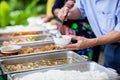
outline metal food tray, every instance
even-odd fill
[[[24,36],[12,37],[5,39],[5,40],[0,38],[0,45],[2,45],[3,41],[9,41],[13,39],[24,38],[28,38],[33,37],[37,39],[36,41],[27,42],[17,43],[18,44],[25,44],[38,42],[49,41],[53,41],[51,36],[48,34],[49,35],[45,34],[41,34],[43,35],[28,35]],[[46,39],[46,40],[45,41],[45,39]]]
[[[54,52],[65,51],[67,51],[67,49],[62,48],[58,50],[54,50],[42,52],[38,52],[26,54],[21,54],[9,56],[2,56],[0,57],[2,60],[6,59],[19,57],[26,56],[38,55],[42,54],[46,54]],[[41,42],[37,42],[35,43],[23,44],[19,45],[23,47],[22,48],[21,50],[23,50],[27,48],[28,46],[32,48],[39,48],[46,45],[51,45],[49,44],[55,45],[55,43],[53,42],[45,42],[39,43]]]
[[[86,60],[82,57],[76,53],[72,51],[64,51],[62,52],[58,52],[50,54],[40,55],[31,56],[27,57],[22,57],[10,59],[8,59],[1,61],[1,63],[0,64],[4,74],[20,72],[30,71],[32,70],[26,70],[16,71],[8,72],[4,66],[2,65],[7,64],[18,64],[32,62],[40,61],[45,60],[45,61],[48,60],[55,60],[68,58],[76,60],[75,61],[75,63],[80,62],[85,62]],[[33,70],[45,68],[54,67],[52,66],[48,66],[46,67],[39,68],[33,69]],[[68,63],[68,64],[72,64],[72,63],[71,59]],[[60,66],[58,65],[53,65],[56,66]],[[65,65],[64,63],[63,65]]]
[[[3,37],[5,38],[1,37],[2,36],[6,35],[10,35],[16,32],[10,32],[8,33],[0,33],[0,37],[0,41],[9,40],[15,38],[17,38],[27,36],[31,36],[29,35],[23,35],[15,36]],[[40,35],[47,34],[47,31],[22,31],[25,32],[39,32],[41,34],[33,34],[34,35]],[[31,35],[32,37],[32,33]]]
[[[120,77],[119,79],[118,74],[100,65],[94,62],[86,62],[82,63],[75,63],[71,65],[71,64],[66,65],[62,66],[54,67],[46,69],[41,69],[43,70],[38,69],[40,70],[31,71],[27,72],[19,73],[8,74],[8,76],[9,80],[13,80],[17,79],[18,80],[23,77],[29,74],[39,72],[45,72],[49,70],[65,70],[70,71],[74,70],[83,72],[88,71],[97,71],[95,70],[102,72],[104,72],[108,75],[109,79],[110,80],[120,80]]]

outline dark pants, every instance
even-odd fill
[[[105,52],[104,50],[105,60],[104,58],[105,62],[104,60],[104,66],[107,67],[112,68],[116,70],[117,70],[117,71],[120,75],[120,46],[115,45],[111,45],[109,44],[105,46]]]

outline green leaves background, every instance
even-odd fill
[[[46,0],[0,0],[0,28],[5,28],[7,26],[11,26],[23,24],[21,25],[27,25],[27,18],[31,16],[38,16],[42,14],[45,14],[46,12]]]

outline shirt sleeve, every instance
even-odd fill
[[[120,33],[120,2],[119,0],[117,7],[116,13],[117,19],[117,23],[116,21],[117,24],[114,30],[117,31],[119,31]]]
[[[115,28],[115,31],[119,31],[120,33],[120,23],[118,23]]]
[[[85,11],[84,8],[82,1],[83,0],[76,0],[75,3],[75,7],[79,8],[79,9],[81,13],[82,17],[86,17]]]

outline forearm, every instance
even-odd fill
[[[101,45],[110,44],[115,42],[120,41],[120,32],[116,31],[113,31],[107,34],[97,38],[91,39],[92,44],[93,42],[92,46]]]
[[[68,19],[74,19],[72,20],[79,19],[81,18],[81,14],[78,8],[77,7],[73,7],[69,12],[71,13],[68,15]],[[73,17],[73,15],[74,15],[74,16]]]

